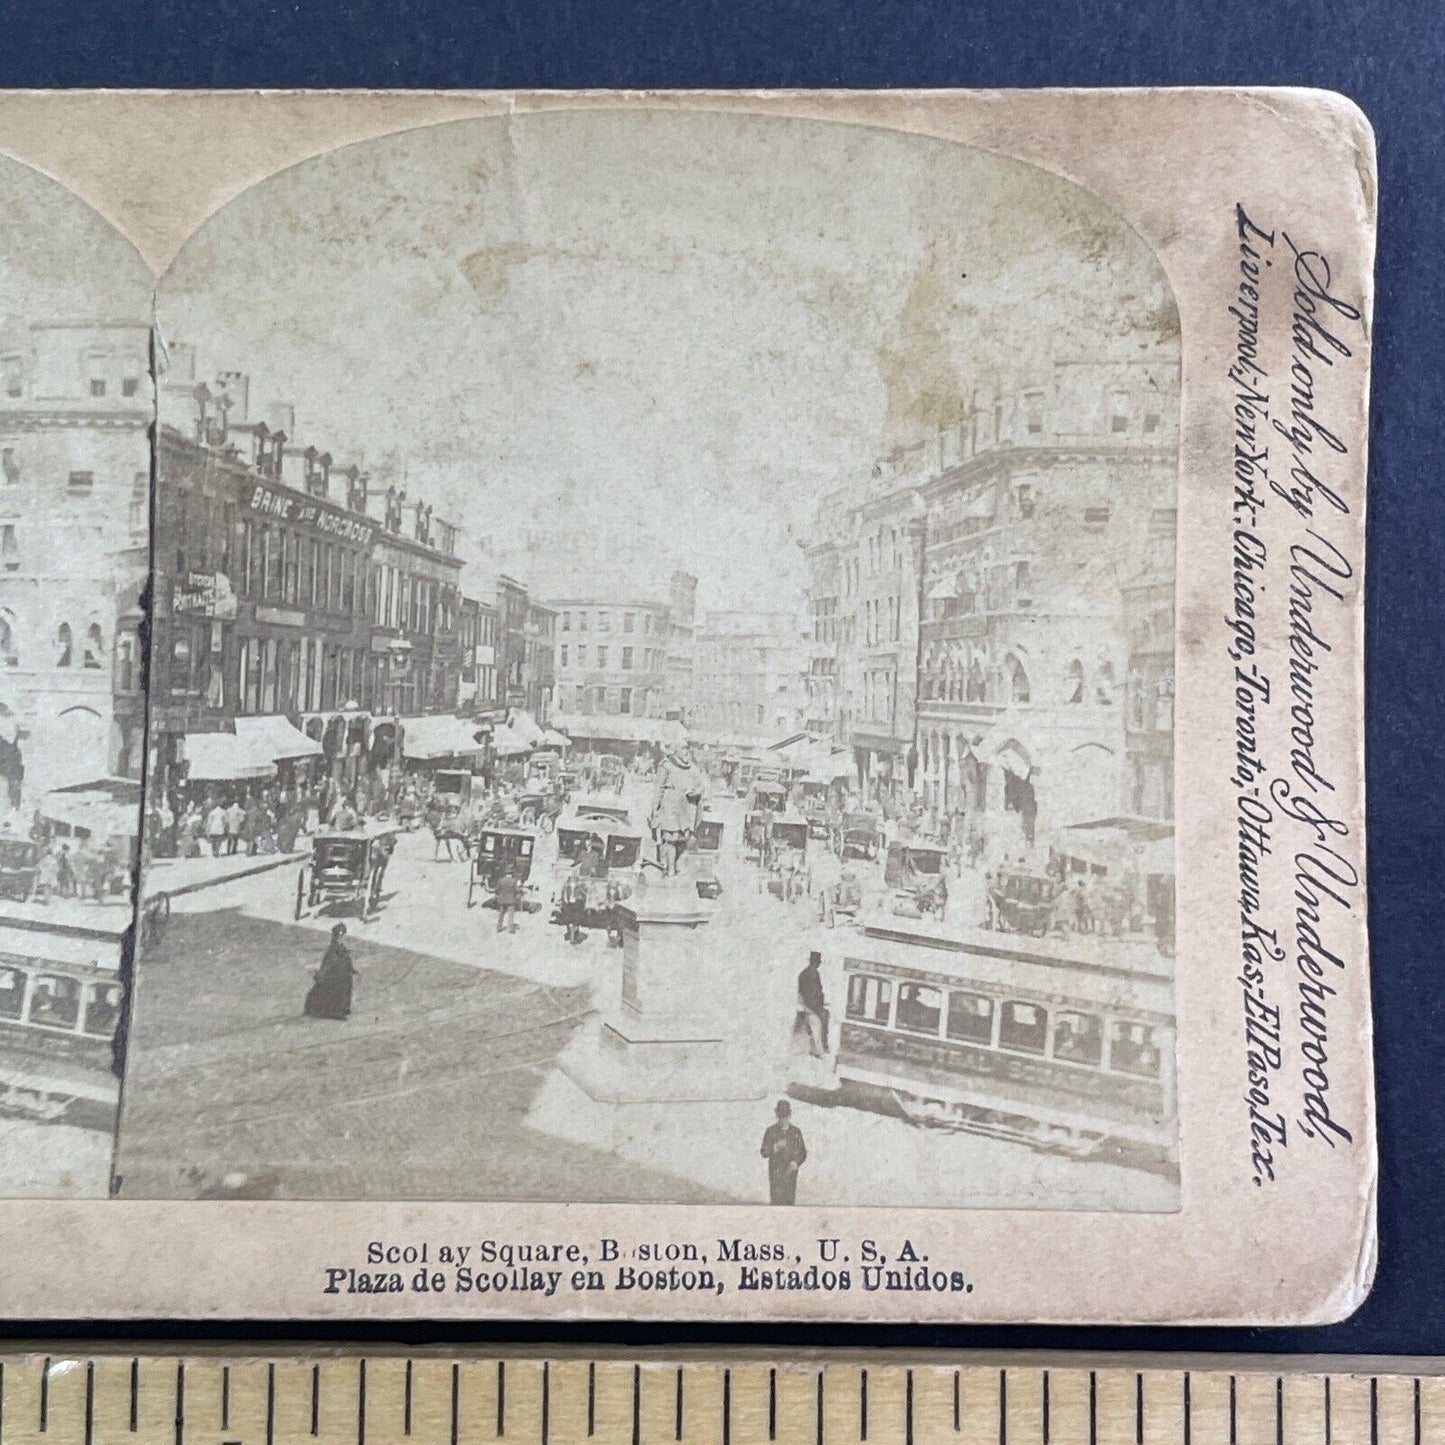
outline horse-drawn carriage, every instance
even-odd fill
[[[769,826],[766,851],[766,860],[769,876],[767,890],[787,903],[812,891],[812,880],[807,861],[808,827],[805,819],[790,814],[774,817]]]
[[[724,889],[717,871],[718,860],[721,850],[724,825],[720,820],[704,817],[698,824],[692,838],[691,850],[694,856],[693,869],[698,895],[704,899],[717,899]]]
[[[885,885],[892,891],[890,907],[892,913],[913,917],[943,914],[947,898],[945,868],[946,852],[941,846],[919,840],[896,842],[888,846],[884,872]]]
[[[529,882],[535,855],[537,835],[529,830],[484,826],[478,832],[472,846],[466,907],[472,907],[479,892],[483,894],[482,906],[491,906],[494,902],[498,884],[505,872],[510,871],[524,891],[521,907],[528,912],[537,911],[541,905],[532,899],[526,886]]]
[[[378,908],[385,871],[395,846],[398,829],[394,824],[371,824],[354,830],[318,834],[312,841],[312,858],[298,872],[294,916],[299,920],[309,912],[330,905],[355,903],[362,920],[368,919]]]
[[[840,829],[838,846],[840,859],[859,858],[871,861],[876,860],[883,846],[884,834],[881,820],[877,814],[863,809],[845,814]]]
[[[23,901],[30,898],[35,889],[41,851],[40,844],[30,839],[4,838],[0,840],[0,897],[12,901]]]
[[[544,833],[553,833],[564,810],[564,796],[558,791],[550,788],[523,793],[517,800],[520,825],[526,828],[535,828]]]
[[[994,925],[1000,930],[1042,936],[1048,933],[1053,923],[1062,885],[1052,876],[1021,869],[1001,869],[991,880],[988,891]]]

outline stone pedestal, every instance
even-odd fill
[[[593,1100],[613,1104],[760,1099],[771,1085],[746,1058],[747,1049],[732,1035],[737,1026],[730,961],[718,956],[709,934],[710,907],[698,897],[694,878],[686,874],[671,878],[649,873],[623,908],[623,954],[620,996],[604,1013],[596,1032],[562,1058],[561,1069]]]

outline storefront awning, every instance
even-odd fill
[[[549,729],[544,732],[539,746],[546,748],[567,749],[570,745],[570,740],[563,734],[553,729]]]
[[[485,745],[476,741],[477,725],[449,715],[428,715],[401,719],[402,735],[402,751],[405,758],[415,761],[428,761],[446,757],[477,755],[485,751]]]
[[[117,803],[109,794],[102,792],[89,793],[73,791],[47,793],[42,799],[39,808],[42,817],[88,833],[93,839],[132,838],[139,833],[139,808]]]
[[[495,756],[502,757],[515,757],[531,751],[531,746],[522,735],[508,725],[502,724],[495,727],[492,734],[492,749]]]
[[[568,714],[554,717],[554,727],[574,738],[650,743],[669,745],[684,742],[688,735],[684,726],[676,720],[641,717],[629,714]]]
[[[320,756],[324,753],[322,746],[296,728],[282,715],[236,718],[236,736],[255,743],[258,751],[278,762]]]
[[[521,709],[513,709],[506,725],[522,739],[525,744],[530,747],[540,746],[545,735],[544,731],[536,722],[529,713]]]
[[[184,739],[184,753],[190,780],[215,782],[257,780],[272,777],[275,771],[274,760],[261,750],[254,739],[248,740],[234,734],[233,733],[187,733]]]

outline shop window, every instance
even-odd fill
[[[1010,1000],[1003,1005],[1000,1023],[1000,1046],[1014,1051],[1040,1055],[1044,1053],[1048,1032],[1049,1019],[1047,1010],[1038,1005]]]
[[[889,1020],[892,998],[892,985],[890,981],[874,976],[858,973],[849,977],[846,1006],[847,1017],[857,1021],[887,1025]]]

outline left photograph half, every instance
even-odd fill
[[[124,1019],[145,749],[142,604],[149,559],[152,275],[130,243],[74,193],[26,165],[0,156],[0,1197],[104,1197],[108,1195],[125,1043]]]

